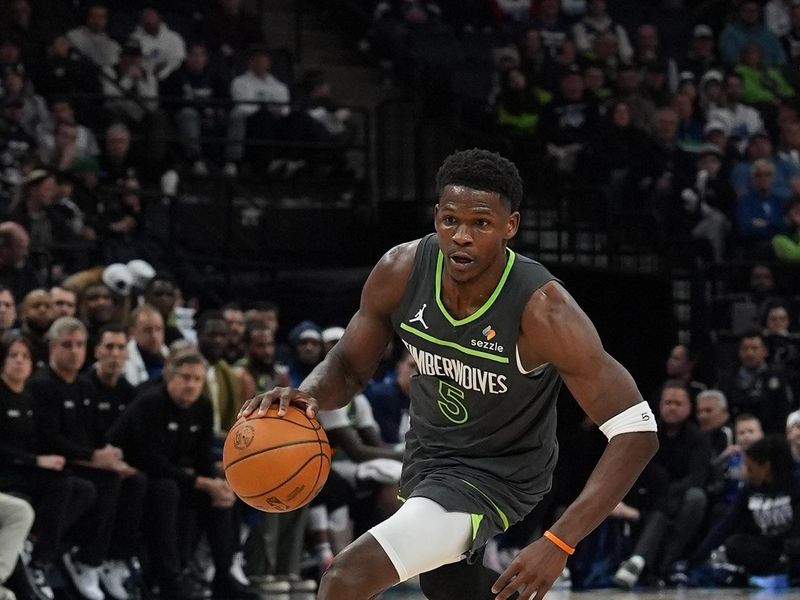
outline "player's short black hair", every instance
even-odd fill
[[[436,193],[439,198],[443,190],[448,185],[461,185],[475,190],[498,193],[509,204],[512,212],[518,210],[522,200],[523,190],[522,181],[517,168],[512,162],[496,153],[477,148],[459,151],[447,157],[437,172],[436,181]]]

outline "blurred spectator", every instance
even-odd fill
[[[142,10],[140,23],[132,33],[131,38],[139,40],[143,57],[142,65],[145,71],[154,74],[158,80],[164,80],[181,65],[186,57],[186,45],[181,35],[171,29],[162,20],[161,16],[156,8],[149,7]]]
[[[793,7],[798,5],[792,0],[768,0],[764,8],[764,24],[771,32],[780,37],[785,35],[790,31],[791,25],[790,13]]]
[[[646,23],[639,26],[637,33],[634,52],[634,63],[645,71],[645,82],[647,71],[663,75],[663,84],[665,96],[669,94],[676,88],[678,79],[678,70],[676,61],[665,53],[660,44],[659,31],[653,24]]]
[[[532,81],[538,81],[547,61],[550,59],[547,51],[543,46],[540,32],[530,27],[525,33],[519,49],[520,61],[520,67],[526,75],[527,78]]]
[[[715,52],[713,30],[707,25],[703,24],[699,24],[694,27],[689,49],[681,65],[681,71],[689,71],[693,73],[698,81],[711,69],[716,68],[719,64],[719,60]]]
[[[800,263],[800,198],[794,197],[786,204],[784,226],[783,230],[774,236],[771,241],[772,247],[777,258],[783,261],[794,263]]]
[[[702,118],[695,114],[695,106],[692,98],[689,94],[683,93],[676,93],[672,99],[671,105],[677,114],[679,119],[677,135],[678,143],[683,147],[688,150],[699,148],[702,143],[704,135],[703,130]]]
[[[778,157],[800,169],[800,121],[792,120],[781,125],[780,130],[780,145],[778,149]]]
[[[682,381],[690,395],[690,400],[694,403],[699,394],[707,389],[707,385],[694,379],[693,373],[698,361],[698,356],[696,350],[685,344],[678,344],[671,348],[665,364],[665,373],[667,381]],[[656,407],[659,403],[662,389],[658,388],[650,402]]]
[[[672,97],[672,90],[669,77],[669,66],[665,61],[657,60],[647,63],[643,70],[643,79],[640,88],[643,96],[650,99],[656,107],[664,107],[669,105]]]
[[[65,257],[59,253],[53,254],[55,246],[66,244],[74,240],[74,235],[66,221],[54,206],[57,189],[54,174],[41,169],[37,169],[28,173],[20,189],[19,201],[11,211],[10,220],[17,222],[27,230],[30,236],[30,251],[32,266],[46,277],[48,265],[51,273],[61,268]]]
[[[200,38],[206,41],[211,51],[220,54],[232,67],[235,59],[243,55],[246,50],[255,44],[263,44],[265,41],[258,18],[254,15],[248,13],[242,6],[241,0],[218,0],[204,19]]]
[[[753,42],[749,42],[743,49],[739,60],[733,70],[741,76],[742,84],[742,100],[746,103],[754,105],[758,108],[763,106],[762,113],[769,108],[774,112],[774,105],[778,102],[779,98],[786,98],[794,95],[794,90],[785,79],[778,68],[765,65],[763,61],[760,46]]]
[[[49,356],[49,341],[47,337],[47,333],[54,320],[52,298],[46,289],[34,289],[23,297],[20,307],[20,331],[30,343],[33,363],[35,368],[38,369],[47,365]]]
[[[731,229],[736,199],[735,192],[723,173],[723,152],[715,144],[705,144],[697,154],[697,174],[694,186],[683,190],[681,197],[683,212],[682,220],[693,238],[707,241],[711,251],[710,256],[714,262],[721,263],[726,255],[727,239]]]
[[[16,304],[14,296],[11,290],[0,285],[0,338],[10,330],[16,326],[17,316]]]
[[[516,164],[530,164],[536,141],[534,135],[538,126],[542,110],[540,95],[528,83],[525,75],[520,69],[513,69],[505,74],[500,93],[496,102],[497,124],[502,132],[510,138],[514,148],[514,156]]]
[[[395,379],[371,385],[368,391],[368,398],[370,402],[375,420],[380,429],[381,439],[388,444],[405,444],[405,431],[408,427],[409,395],[412,376],[416,373],[417,368],[413,358],[408,352],[404,351],[395,366]]]
[[[568,37],[568,23],[560,13],[560,0],[540,0],[537,7],[535,17],[532,22],[527,19],[521,10],[513,9],[503,15],[503,21],[506,26],[510,26],[512,31],[515,35],[524,30],[528,25],[539,31],[543,45],[549,52],[552,58],[557,56]],[[519,7],[521,3],[511,0],[507,5]],[[514,14],[519,20],[514,22]],[[502,0],[498,1],[503,4]]]
[[[755,190],[756,183],[764,189],[765,182],[756,182],[753,176],[753,167],[756,161],[763,160],[772,166],[772,173],[771,186],[768,190],[783,201],[792,195],[793,190],[800,188],[800,168],[776,155],[770,137],[766,131],[761,130],[751,135],[747,148],[747,160],[739,162],[733,169],[731,173],[731,182],[738,196],[742,197],[746,192]],[[782,216],[782,203],[776,219],[779,223]]]
[[[53,156],[56,150],[56,142],[55,135],[57,126],[62,123],[73,124],[76,129],[76,135],[73,154],[75,158],[82,156],[97,156],[100,152],[96,138],[92,130],[77,122],[72,102],[67,98],[60,96],[54,96],[49,100],[50,112],[50,118],[40,129],[38,138],[40,158],[46,162],[53,162]]]
[[[204,395],[210,399],[214,408],[214,427],[215,443],[220,450],[226,434],[235,421],[237,413],[242,404],[242,396],[241,381],[225,358],[229,335],[227,321],[220,311],[205,311],[198,319],[198,348],[209,366],[206,375],[206,383],[203,389]]]
[[[290,377],[292,386],[296,388],[322,359],[322,352],[321,329],[314,322],[306,320],[300,323],[289,332],[289,342],[293,348],[293,356],[290,365]]]
[[[726,397],[720,390],[708,389],[699,393],[695,399],[696,408],[695,412],[698,424],[702,430],[709,436],[712,446],[714,460],[734,443],[734,432],[730,425],[730,416]]]
[[[142,50],[140,42],[136,39],[130,38],[123,46],[118,64],[112,67],[106,67],[101,78],[104,95],[107,99],[105,106],[112,119],[123,122],[148,137],[148,149],[153,161],[157,161],[164,157],[167,122],[164,113],[158,109],[159,84],[157,77],[142,64]]]
[[[0,73],[4,74],[8,71],[20,68],[24,69],[24,64],[22,63],[19,45],[15,40],[8,36],[0,34]]]
[[[23,103],[20,98],[12,97],[4,97],[0,102],[2,109],[2,119],[0,119],[0,173],[3,194],[0,198],[0,209],[4,213],[8,212],[13,192],[22,181],[24,173],[37,148],[36,139],[26,132],[22,125],[22,116]]]
[[[33,10],[29,0],[12,0],[5,5],[6,12],[2,26],[4,30],[0,34],[14,40],[19,46],[22,59],[26,64],[33,64],[40,59],[44,35],[44,26],[49,24],[47,19],[39,18],[33,18]]]
[[[166,108],[172,112],[186,159],[192,164],[194,174],[201,176],[208,174],[208,168],[200,142],[201,135],[210,135],[222,123],[221,108],[206,101],[214,99],[224,99],[229,95],[225,82],[214,74],[210,68],[206,46],[202,41],[189,42],[187,56],[183,64],[163,82],[161,88]]]
[[[768,159],[756,159],[750,167],[751,181],[749,189],[740,199],[736,211],[736,223],[738,234],[743,241],[749,242],[749,252],[754,256],[763,255],[762,246],[770,241],[774,235],[780,232],[783,224],[784,200],[774,192],[775,167]]]
[[[131,148],[131,133],[127,126],[121,123],[111,124],[106,130],[104,148],[98,162],[98,177],[103,184],[122,185],[128,178],[136,178],[142,181],[149,181],[150,165],[147,159]]]
[[[632,65],[622,65],[617,74],[616,81],[617,99],[626,102],[629,107],[631,123],[636,129],[647,132],[652,132],[654,125],[656,108],[652,101],[642,95],[640,88],[640,75],[637,69]]]
[[[800,4],[792,3],[790,10],[790,19],[788,28],[781,38],[784,50],[788,59],[790,69],[797,68],[800,57]],[[793,82],[796,79],[792,78]]]
[[[584,82],[579,69],[575,66],[563,72],[560,81],[559,92],[543,110],[541,121],[541,140],[545,147],[549,159],[557,171],[563,174],[572,174],[575,170],[578,156],[584,149],[590,138],[590,133],[600,119],[596,100],[586,94]]]
[[[180,330],[175,326],[175,321],[174,310],[176,306],[178,290],[174,281],[162,274],[158,274],[152,278],[145,289],[144,295],[144,299],[146,303],[156,308],[162,316],[164,327],[164,342],[167,346],[171,346],[174,341],[184,339],[184,337]]]
[[[791,389],[787,384],[785,377],[782,373],[771,368],[767,362],[768,351],[763,335],[758,331],[741,334],[738,349],[739,367],[734,376],[720,380],[720,386],[729,400],[732,414],[737,415],[744,412],[752,414],[759,418],[766,433],[773,433],[783,431],[786,417],[796,406]]]
[[[44,100],[40,95],[36,94],[32,83],[28,80],[25,69],[20,64],[14,69],[7,70],[4,75],[3,84],[6,100],[19,99],[22,103],[22,113],[20,123],[29,135],[36,137],[41,128],[48,120],[49,114]]]
[[[244,346],[243,337],[245,329],[245,321],[244,314],[240,306],[237,303],[233,302],[225,305],[221,311],[228,327],[228,339],[225,357],[229,364],[234,365],[244,354]]]
[[[101,281],[95,281],[85,286],[79,295],[78,309],[77,314],[88,330],[88,340],[93,344],[100,329],[104,326],[112,322],[115,308],[113,295],[111,289]]]
[[[605,75],[612,79],[615,76],[616,72],[622,63],[619,52],[618,40],[615,34],[609,30],[598,34],[595,38],[592,47],[589,52],[583,54],[582,58],[586,63],[593,64],[599,67]]]
[[[243,337],[245,355],[235,364],[235,369],[242,382],[242,398],[247,399],[276,387],[289,385],[288,374],[288,366],[276,363],[275,356],[276,345],[273,331],[261,321],[247,320]]]
[[[271,74],[271,58],[265,47],[257,46],[250,49],[249,68],[245,73],[232,80],[230,90],[231,99],[236,103],[230,113],[227,137],[225,175],[235,176],[238,171],[237,163],[241,160],[244,152],[243,145],[246,138],[274,140],[282,136],[282,121],[290,112],[290,97],[288,87]]]
[[[225,480],[216,476],[212,453],[214,410],[210,400],[201,394],[206,378],[206,362],[199,352],[190,348],[171,352],[164,373],[164,384],[147,390],[123,415],[110,434],[110,439],[120,444],[131,463],[149,476],[147,539],[155,576],[164,596],[178,600],[195,600],[209,595],[195,579],[182,575],[195,548],[194,541],[202,530],[207,534],[214,561],[215,575],[213,585],[213,596],[238,599],[256,597],[229,575],[233,554],[233,508],[235,496]]]
[[[37,274],[28,262],[30,243],[30,237],[23,227],[16,223],[9,221],[0,223],[0,284],[10,289],[17,296],[21,297],[40,285]]]
[[[800,473],[800,411],[794,411],[787,416],[786,427],[786,438],[789,443],[792,456],[795,463],[794,474],[796,482]]]
[[[45,97],[51,98],[57,95],[68,95],[77,93],[100,94],[101,86],[97,76],[97,66],[88,58],[75,49],[69,39],[63,33],[54,36],[47,47],[43,60],[31,67],[37,90]],[[93,108],[93,101],[80,99],[75,102],[82,110],[82,114],[90,115]]]
[[[88,58],[97,66],[101,68],[111,67],[117,64],[121,50],[120,45],[109,36],[106,31],[108,23],[108,10],[105,5],[99,2],[89,2],[86,7],[86,18],[85,25],[74,28],[67,33],[67,38],[75,49]]]
[[[56,319],[63,316],[75,316],[77,309],[77,295],[74,290],[64,287],[58,286],[54,286],[49,289],[53,304],[53,318]]]
[[[113,194],[107,195],[98,224],[98,234],[102,240],[103,259],[105,263],[126,262],[143,256],[149,257],[149,248],[144,227],[144,210],[139,182],[136,178],[128,178],[119,188],[115,189]]]
[[[789,562],[794,562],[797,557],[794,545],[800,532],[797,515],[800,508],[800,492],[792,476],[792,459],[787,443],[782,436],[774,435],[757,441],[745,451],[745,474],[747,482],[738,495],[730,511],[716,523],[690,557],[689,565],[698,565],[716,548],[724,543],[726,559],[735,565],[744,567],[746,576],[785,572],[786,566],[782,565],[781,556],[790,553]],[[797,568],[791,567],[793,574]]]
[[[767,66],[782,68],[786,62],[786,58],[778,36],[760,23],[760,16],[761,6],[757,0],[744,0],[738,7],[738,20],[730,23],[722,30],[719,40],[719,47],[720,55],[724,63],[729,66],[734,65],[741,55],[746,45],[751,42],[758,44],[762,51],[764,61]]]
[[[589,0],[588,5],[588,11],[579,22],[572,27],[572,34],[579,51],[585,53],[591,49],[595,39],[600,33],[611,32],[615,35],[618,46],[619,57],[622,62],[629,63],[633,57],[633,51],[625,29],[619,24],[614,22],[607,12],[606,0]]]
[[[660,396],[659,413],[659,438],[660,446],[652,462],[667,471],[669,480],[665,502],[666,519],[658,519],[640,535],[633,555],[621,564],[614,577],[618,584],[630,588],[636,585],[645,567],[649,566],[652,575],[659,577],[669,573],[674,562],[680,559],[700,527],[705,513],[707,498],[704,489],[708,475],[711,456],[711,448],[707,437],[690,418],[692,407],[689,394],[683,382],[673,380],[665,383]],[[665,547],[659,552],[662,542]]]
[[[742,81],[741,76],[733,72],[729,72],[726,76],[724,82],[724,93],[720,103],[716,105],[710,104],[707,117],[709,122],[716,121],[724,124],[729,135],[743,141],[748,140],[750,136],[764,130],[763,120],[756,109],[742,103]]]
[[[148,304],[142,304],[132,311],[130,317],[130,338],[127,344],[127,360],[125,364],[125,378],[132,386],[138,386],[146,381],[160,378],[168,352],[168,349],[164,342],[164,324],[162,315],[156,308]]]

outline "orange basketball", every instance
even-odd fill
[[[324,484],[330,471],[331,455],[329,441],[319,422],[306,416],[305,410],[292,405],[283,417],[277,417],[278,406],[274,403],[263,418],[251,417],[237,421],[226,436],[223,452],[223,463],[226,477],[232,489],[243,501],[257,509],[268,512],[287,512],[304,506],[314,498]]]

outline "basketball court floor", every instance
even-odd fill
[[[703,589],[692,588],[680,589],[624,592],[617,590],[598,590],[579,592],[555,590],[548,593],[544,600],[774,600],[800,600],[800,589],[778,590],[734,589]],[[426,600],[419,590],[412,585],[403,585],[392,589],[384,595],[384,600]]]

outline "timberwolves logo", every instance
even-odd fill
[[[244,450],[250,446],[255,436],[255,432],[252,426],[244,425],[235,433],[234,446],[239,450]]]

